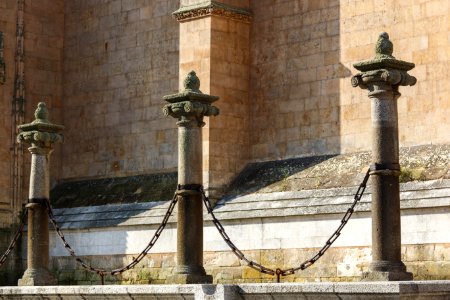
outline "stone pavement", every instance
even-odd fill
[[[0,287],[0,299],[20,299],[24,300],[33,299],[82,299],[87,300],[98,299],[164,299],[227,300],[250,299],[254,300],[277,299],[390,299],[450,299],[450,281],[408,281],[406,282],[374,282],[334,283],[329,282],[313,283],[285,283],[222,285],[195,285],[191,284],[185,285],[171,285],[87,286],[60,286],[38,287]]]

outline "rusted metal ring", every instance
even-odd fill
[[[39,205],[47,207],[48,199],[46,198],[29,198],[28,201],[28,203],[24,206],[28,208],[33,207]]]
[[[395,170],[399,171],[400,169],[400,165],[397,163],[374,163],[370,165],[370,171],[385,170]]]
[[[184,185],[178,184],[177,186],[176,195],[185,196],[189,195],[193,195],[202,194],[203,186],[200,184],[188,184]]]
[[[200,184],[187,184],[183,185],[179,184],[177,186],[177,190],[183,190],[200,191],[198,192],[202,191],[203,186]]]
[[[371,170],[370,175],[389,176],[394,176],[398,177],[400,175],[400,171],[398,170],[391,170],[385,169],[387,170],[378,170],[372,171]]]

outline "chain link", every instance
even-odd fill
[[[342,230],[348,222],[354,212],[354,209],[356,205],[361,199],[366,187],[370,174],[370,169],[368,169],[362,182],[359,186],[354,198],[353,202],[348,209],[341,220],[341,223],[336,230],[325,243],[323,247],[313,256],[299,265],[298,267],[294,267],[283,269],[278,268],[274,269],[269,268],[247,258],[240,249],[239,250],[231,240],[225,231],[224,227],[216,217],[214,213],[209,199],[202,188],[201,190],[203,197],[203,201],[209,214],[211,215],[213,223],[218,230],[224,240],[236,256],[241,260],[245,261],[249,267],[254,269],[262,273],[277,276],[277,282],[280,282],[280,276],[285,276],[294,274],[297,270],[304,270],[312,265],[324,255],[325,253],[337,239],[340,235]]]
[[[4,264],[9,255],[15,247],[17,244],[17,242],[22,235],[24,226],[25,226],[26,221],[28,213],[28,209],[26,207],[22,214],[19,227],[16,232],[13,239],[5,252],[0,258],[0,267]]]
[[[107,270],[93,267],[85,262],[85,261],[75,254],[75,252],[66,240],[64,235],[57,223],[50,204],[49,200],[45,198],[45,205],[48,212],[49,219],[63,243],[65,248],[69,253],[81,266],[81,267],[90,272],[100,274],[102,284],[104,284],[104,275],[117,275],[131,269],[137,265],[148,253],[154,245],[160,236],[162,232],[166,226],[171,215],[175,207],[178,200],[177,194],[175,191],[173,198],[170,203],[169,207],[161,223],[154,234],[152,238],[142,252],[138,255],[127,265],[123,267],[111,270]]]
[[[368,169],[366,174],[355,195],[353,203],[349,207],[341,220],[341,223],[336,230],[325,243],[323,247],[313,256],[296,267],[284,269],[272,269],[247,258],[242,251],[238,249],[227,234],[223,226],[214,214],[210,201],[202,187],[200,185],[200,191],[203,197],[203,201],[209,214],[211,215],[213,223],[218,230],[224,240],[236,256],[241,260],[245,261],[247,266],[264,274],[277,275],[277,281],[280,282],[280,276],[285,276],[294,274],[297,270],[304,270],[312,265],[319,260],[337,239],[354,212],[355,206],[361,199],[366,187],[370,174]],[[117,275],[131,269],[141,261],[148,253],[157,241],[165,228],[178,200],[177,192],[175,192],[167,211],[161,223],[150,241],[141,253],[127,265],[121,268],[111,270],[107,270],[93,267],[89,265],[82,259],[76,255],[74,250],[67,242],[63,233],[57,223],[50,204],[49,200],[45,199],[44,204],[48,212],[48,215],[51,222],[69,254],[87,271],[99,274],[102,284],[104,284],[104,276],[109,274],[112,275]],[[26,208],[22,215],[19,227],[14,237],[5,253],[0,258],[0,267],[4,264],[8,256],[15,247],[23,232],[28,212]]]

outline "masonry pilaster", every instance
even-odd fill
[[[193,69],[198,70],[198,75],[202,82],[202,88],[204,92],[218,95],[221,99],[221,118],[206,121],[203,130],[203,181],[207,192],[213,200],[219,198],[228,183],[245,165],[249,158],[249,118],[250,114],[248,101],[249,85],[249,48],[251,15],[248,1],[232,1],[228,0],[216,1],[186,0],[181,2],[181,7],[172,14],[180,23],[180,57],[179,74],[184,74]]]

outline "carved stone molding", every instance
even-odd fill
[[[203,116],[217,116],[220,110],[216,107],[211,105],[211,103],[218,100],[218,97],[204,94],[199,90],[200,86],[200,81],[195,72],[191,71],[184,80],[184,90],[177,94],[164,96],[164,100],[170,103],[163,107],[163,112],[165,116],[171,116],[178,119],[177,126],[192,126],[194,120],[197,126],[201,127],[205,125],[203,121]]]
[[[194,119],[197,123],[197,125],[201,127],[205,125],[203,121],[203,116],[216,116],[219,114],[219,110],[217,107],[207,104],[196,102],[184,101],[165,105],[163,109],[165,116],[171,116],[178,119],[177,126],[189,126]]]
[[[411,86],[416,84],[417,79],[413,76],[409,75],[406,71],[391,69],[378,69],[378,70],[363,72],[365,73],[359,73],[351,78],[351,83],[354,88],[358,86],[366,90],[368,83],[375,82],[384,82],[391,85]]]
[[[366,89],[369,83],[383,82],[390,85],[395,86],[401,85],[404,86],[411,86],[416,84],[416,78],[406,73],[415,67],[414,63],[399,60],[392,56],[393,50],[393,44],[389,39],[389,35],[385,32],[380,34],[375,47],[375,56],[373,59],[360,62],[354,64],[354,67],[361,72],[352,77],[351,81],[352,87],[359,87]]]
[[[28,124],[19,125],[20,132],[17,137],[18,142],[22,142],[30,144],[34,147],[45,148],[51,148],[54,143],[62,143],[64,138],[61,132],[64,128],[64,126],[51,123],[48,119],[48,110],[44,102],[40,102],[35,112],[35,120]]]
[[[210,16],[219,16],[228,18],[247,23],[251,23],[252,16],[251,12],[245,9],[231,6],[226,4],[215,1],[207,1],[194,5],[181,7],[181,8],[171,14],[176,18],[177,21],[182,22],[205,17]]]

